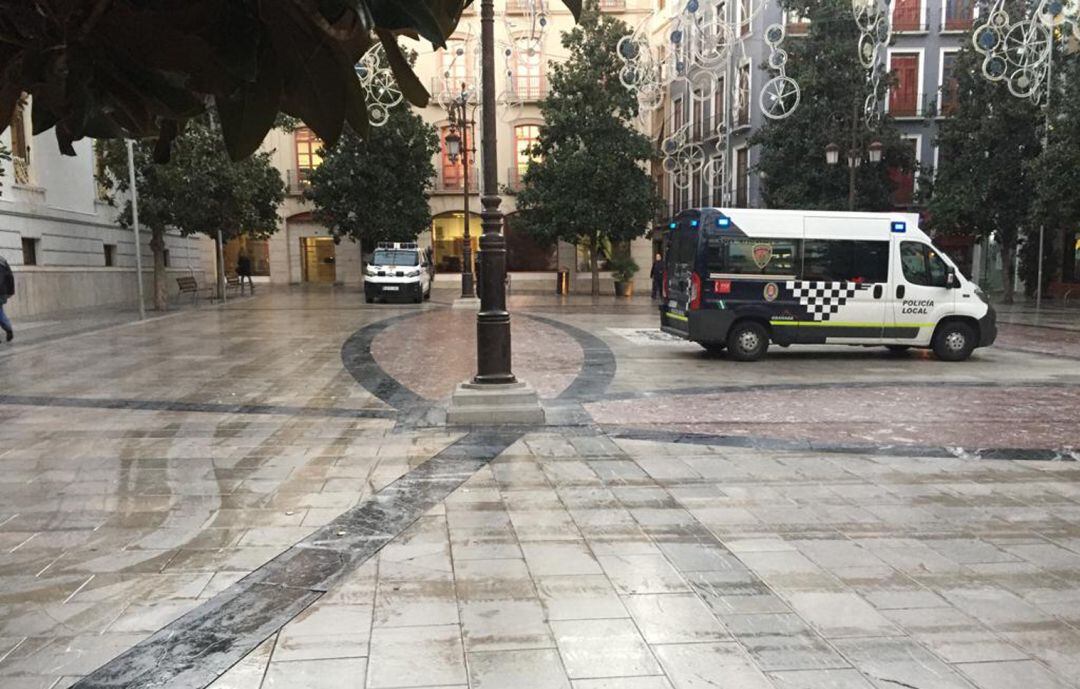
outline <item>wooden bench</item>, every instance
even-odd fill
[[[1080,283],[1071,283],[1058,281],[1049,283],[1047,291],[1048,296],[1062,299],[1062,304],[1066,303],[1070,297],[1080,297]]]
[[[193,296],[193,304],[197,303],[199,291],[199,286],[195,278],[190,276],[176,277],[179,294],[191,293]]]

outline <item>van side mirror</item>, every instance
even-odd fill
[[[952,289],[959,288],[959,281],[956,274],[955,269],[949,268],[946,279],[946,287]]]

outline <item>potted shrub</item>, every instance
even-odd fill
[[[615,282],[614,287],[616,296],[629,297],[633,296],[633,277],[640,268],[630,256],[616,256],[609,263],[613,278]]]

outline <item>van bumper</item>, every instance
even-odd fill
[[[983,347],[992,345],[996,339],[997,335],[996,312],[993,307],[988,304],[987,314],[978,320],[979,332],[979,342],[978,346]]]

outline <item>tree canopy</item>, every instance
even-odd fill
[[[154,163],[152,142],[139,142],[134,145],[134,155],[140,224],[150,229],[155,261],[155,301],[159,308],[164,307],[164,267],[162,254],[166,229],[173,229],[184,235],[200,233],[215,238],[220,229],[224,242],[241,234],[264,239],[278,228],[277,208],[284,199],[284,184],[279,173],[271,164],[269,152],[261,152],[239,162],[232,162],[225,150],[220,127],[206,115],[189,123],[184,132],[174,143],[173,159],[169,166]],[[101,142],[101,151],[106,175],[99,175],[99,181],[112,191],[112,201],[123,199],[118,220],[125,228],[132,225],[128,159],[125,141]]]
[[[641,236],[648,227],[660,202],[653,182],[643,165],[653,156],[651,140],[632,126],[638,110],[637,97],[621,85],[618,76],[621,65],[616,49],[619,39],[631,32],[625,23],[599,12],[596,0],[587,0],[578,26],[562,35],[562,45],[570,54],[565,62],[552,64],[550,75],[551,91],[541,105],[544,124],[539,127],[538,142],[531,152],[535,157],[522,179],[523,187],[517,199],[521,228],[538,238],[549,241],[559,239],[587,246],[590,250],[594,293],[598,292],[598,255],[601,245]]]
[[[21,93],[31,93],[34,135],[54,128],[60,151],[74,156],[72,142],[84,138],[158,138],[155,159],[167,161],[171,144],[188,120],[203,113],[211,102],[221,125],[227,150],[233,159],[245,158],[257,149],[280,111],[301,119],[329,144],[336,142],[346,123],[360,135],[368,128],[365,94],[353,69],[358,58],[377,41],[382,43],[403,93],[414,105],[425,106],[429,96],[398,47],[396,34],[422,37],[441,48],[472,0],[73,0],[0,0],[0,133],[7,128]],[[562,0],[576,15],[581,0]]]
[[[882,163],[874,166],[865,161],[856,171],[855,209],[866,211],[880,211],[892,208],[890,169],[911,171],[916,163],[909,149],[903,145],[898,131],[886,114],[873,129],[867,127],[863,118],[863,105],[872,88],[857,53],[858,28],[853,19],[850,0],[784,0],[784,7],[811,20],[806,36],[788,36],[781,47],[788,53],[787,74],[800,85],[802,97],[799,107],[787,118],[768,122],[751,137],[751,144],[761,146],[758,169],[765,177],[762,198],[766,207],[835,210],[848,210],[849,178],[846,156],[852,146],[865,153],[870,143],[880,141],[884,147]],[[840,165],[830,166],[825,163],[825,147],[831,143],[841,147]],[[881,79],[878,95],[883,103],[887,79]]]
[[[329,228],[335,237],[347,237],[370,246],[378,241],[411,241],[431,225],[428,191],[435,173],[432,158],[439,150],[438,138],[434,128],[403,104],[391,109],[387,123],[374,136],[362,139],[347,131],[336,145],[325,149],[322,163],[309,175],[310,187],[304,194],[313,203],[315,218]],[[362,207],[357,199],[363,199]]]
[[[985,240],[994,238],[1001,247],[1004,268],[1002,277],[1007,301],[1012,297],[1012,266],[1016,248],[1029,222],[1032,201],[1036,188],[1031,163],[1039,153],[1040,109],[1029,100],[1013,97],[1003,83],[989,82],[981,72],[981,57],[966,40],[954,63],[954,74],[957,81],[957,105],[952,114],[940,123],[936,142],[939,148],[939,159],[927,205],[931,228],[944,232],[972,234]]]

